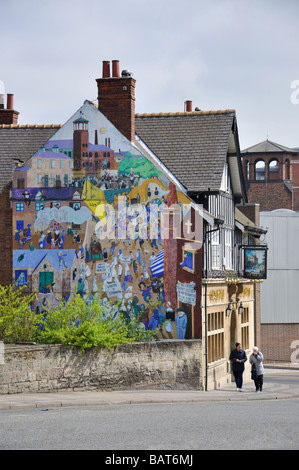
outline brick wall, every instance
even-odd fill
[[[268,181],[267,183],[263,181],[257,182],[247,182],[246,186],[248,201],[249,203],[253,203],[260,204],[260,211],[271,211],[277,209],[283,208],[292,210],[292,195],[290,191],[286,188],[285,184],[281,181]]]
[[[12,283],[12,236],[13,231],[12,222],[12,211],[10,207],[10,195],[11,185],[4,189],[0,194],[0,251],[1,255],[0,272],[0,285],[7,285]]]
[[[294,354],[299,344],[299,323],[295,324],[261,324],[262,343],[260,347],[264,355],[264,362],[294,362]]]

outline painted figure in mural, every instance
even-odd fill
[[[27,190],[21,194],[23,195],[25,200],[25,204],[29,207],[31,202],[30,197],[30,195],[28,191]]]
[[[53,292],[53,289],[55,284],[54,282],[49,284],[48,284],[42,287],[41,292],[44,293],[49,293]]]
[[[151,287],[150,285],[147,289],[145,282],[144,281],[140,281],[138,285],[141,292],[142,296],[145,301],[145,302],[149,302],[151,298],[152,297],[150,291],[151,291]],[[142,288],[143,287],[145,288]]]
[[[186,267],[187,269],[192,270],[193,268],[193,258],[191,253],[187,252],[185,252],[184,257],[184,259],[182,263],[181,264],[182,267]]]
[[[52,237],[51,231],[49,229],[47,232],[47,236],[46,240],[48,245],[51,245]]]
[[[156,309],[153,311],[153,315],[150,319],[149,322],[145,325],[145,329],[148,330],[154,330],[158,328],[159,322],[159,314],[157,310]]]
[[[163,288],[164,287],[160,287],[159,289],[158,300],[159,301],[164,303],[165,301],[165,294]]]
[[[39,248],[45,248],[47,243],[46,236],[43,232],[44,231],[41,231],[40,236],[40,238],[38,244]]]
[[[166,304],[166,319],[171,321],[175,321],[175,313],[171,305],[171,302],[168,301]]]
[[[14,235],[15,241],[20,242],[20,231],[16,230],[15,231],[15,237]]]
[[[77,231],[76,231],[73,238],[73,244],[76,243],[81,243],[81,239],[80,236]]]
[[[177,333],[178,339],[184,339],[185,337],[187,325],[187,316],[183,309],[182,308],[178,308],[177,310],[177,314],[175,320],[177,329]]]
[[[61,251],[58,252],[59,266],[62,266],[67,267],[67,265],[65,259],[64,259],[67,255],[67,253],[64,253]]]
[[[95,293],[99,291],[97,290],[99,290],[97,285],[96,276],[94,276],[92,280],[92,293]]]
[[[157,308],[159,316],[159,323],[164,323],[166,319],[166,309],[164,305],[160,305],[158,306],[157,307]]]

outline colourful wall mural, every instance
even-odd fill
[[[62,297],[67,300],[76,293],[80,295],[88,302],[100,296],[103,302],[119,302],[121,310],[125,311],[133,306],[144,328],[158,328],[162,338],[192,338],[201,336],[200,298],[201,294],[201,249],[202,231],[201,218],[192,207],[189,199],[174,183],[159,165],[147,158],[114,127],[90,102],[86,101],[70,120],[22,167],[15,168],[13,179],[13,216],[14,238],[13,264],[14,278],[17,285],[38,293],[37,309],[48,301],[53,305],[57,305]],[[196,224],[197,228],[196,237],[193,230]]]

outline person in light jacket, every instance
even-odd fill
[[[253,375],[253,379],[255,383],[256,391],[257,392],[262,392],[263,388],[263,376],[264,372],[263,361],[263,355],[262,353],[257,346],[255,346],[251,355],[250,354],[249,362],[255,370],[255,374]]]

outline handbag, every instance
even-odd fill
[[[256,372],[256,368],[255,363],[252,363],[251,375],[251,379],[254,380],[256,380],[257,376]]]

